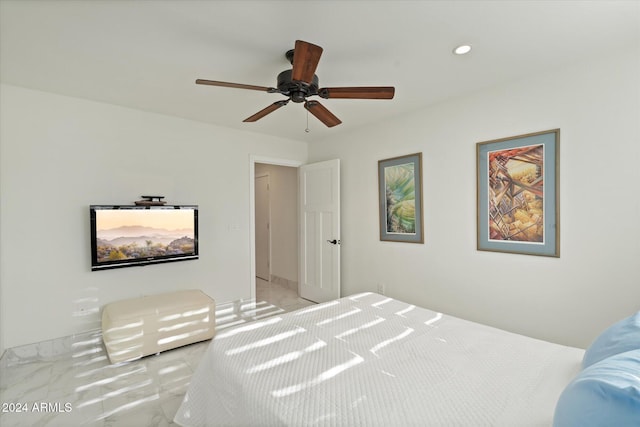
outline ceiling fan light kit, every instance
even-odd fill
[[[285,56],[292,65],[292,69],[283,71],[277,76],[277,88],[201,79],[195,80],[197,84],[262,91],[269,93],[278,93],[287,97],[288,99],[277,101],[244,120],[244,122],[255,122],[292,101],[296,103],[304,103],[304,108],[328,127],[333,127],[343,122],[316,100],[307,100],[313,96],[318,96],[324,99],[394,99],[395,88],[390,86],[340,87],[332,87],[320,88],[318,77],[315,72],[323,51],[321,47],[298,39],[295,43],[295,48],[286,52]]]

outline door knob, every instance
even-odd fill
[[[334,240],[327,240],[327,242],[333,244],[333,245],[340,244],[340,240],[332,239]]]

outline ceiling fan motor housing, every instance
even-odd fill
[[[318,94],[319,82],[317,75],[314,75],[310,84],[300,81],[296,81],[292,80],[292,70],[285,70],[278,75],[277,84],[278,91],[285,96],[289,96],[293,102],[300,103],[305,101],[306,97],[316,95]]]

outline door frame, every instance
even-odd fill
[[[270,182],[270,173],[266,173],[261,175],[255,176],[254,183],[261,178],[266,178],[267,184],[267,193],[268,205],[266,209],[267,211],[266,213],[268,225],[267,240],[268,240],[267,245],[266,258],[267,256],[267,276],[269,277],[268,281],[270,281],[271,273],[271,251],[272,247],[271,242],[271,200],[269,192]],[[257,262],[259,257],[256,255],[256,277],[259,277],[257,269]],[[256,254],[258,253],[257,244],[256,245]],[[256,228],[254,226],[254,231]]]
[[[250,154],[249,159],[249,181],[250,187],[249,191],[250,201],[249,212],[250,216],[249,223],[250,247],[250,260],[249,291],[250,299],[255,300],[256,296],[256,267],[255,250],[256,246],[255,239],[255,163],[298,168],[306,163],[305,161],[279,158],[267,157]]]

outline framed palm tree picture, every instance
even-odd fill
[[[380,233],[380,240],[415,243],[424,243],[422,201],[422,153],[417,153],[378,161]]]

